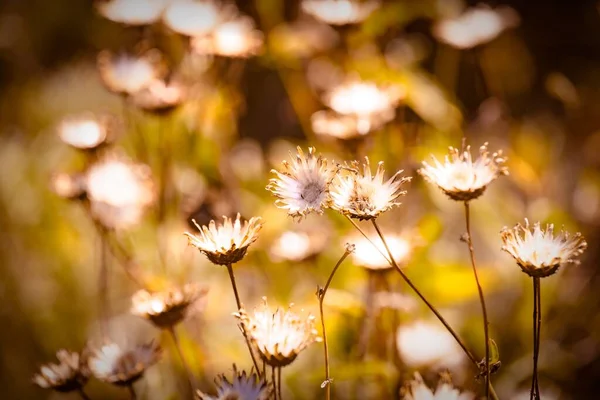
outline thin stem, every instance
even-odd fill
[[[193,375],[189,366],[186,361],[180,343],[179,338],[173,326],[171,326],[168,330],[172,338],[176,348],[176,350],[186,373],[187,379],[191,393],[194,394],[194,380]]]
[[[231,264],[228,264],[227,267],[228,272],[234,293],[238,310],[238,311],[242,309],[242,306],[239,295],[235,279],[233,269]],[[246,332],[243,326],[241,326],[241,330],[245,340],[252,359],[253,364],[255,369],[260,378],[260,370],[253,351],[251,344],[249,340]]]
[[[353,219],[348,216],[346,216],[346,217],[355,228],[362,234],[364,238],[368,240],[379,252],[390,265],[393,265],[391,260],[388,257],[388,255],[381,251],[379,247],[373,241],[356,223]]]
[[[474,356],[462,341],[458,335],[438,311],[423,295],[396,263],[381,231],[374,218],[372,219],[372,223],[382,241],[387,252],[390,258],[390,263],[399,273],[404,280],[419,297],[428,307],[446,328],[454,338],[471,361],[477,366],[477,360]]]
[[[330,274],[324,287],[322,288],[318,287],[317,291],[317,295],[319,302],[320,317],[322,326],[324,350],[325,366],[325,379],[324,383],[326,392],[326,400],[331,399],[331,383],[329,361],[328,345],[325,325],[323,305],[325,296],[335,274],[342,263],[349,255],[353,250],[352,246],[348,245],[345,252],[338,261]]]
[[[278,393],[277,382],[275,372],[275,368],[276,367],[272,366],[272,378],[271,378],[273,385],[273,391],[274,399],[277,400],[278,400]]]
[[[129,384],[127,387],[130,394],[130,399],[132,400],[136,400],[137,398],[137,396],[133,386],[133,384]]]
[[[279,399],[283,399],[282,394],[282,367],[278,367],[277,369],[278,391],[278,395]]]
[[[541,309],[540,278],[534,276],[533,281],[534,297],[533,320],[533,339],[534,343],[533,362],[532,384],[531,388],[530,399],[534,399],[538,400],[540,398],[538,376],[538,360],[540,348]]]
[[[466,230],[466,238],[470,256],[473,271],[478,291],[483,317],[485,344],[485,391],[486,399],[489,398],[490,392],[490,368],[489,361],[490,355],[489,340],[488,319],[486,306],[483,291],[478,277],[472,240],[470,224],[470,208],[469,203],[467,200],[464,204],[465,208]]]
[[[91,398],[87,395],[83,389],[84,388],[80,388],[79,387],[78,392],[80,396],[83,400],[91,400]]]

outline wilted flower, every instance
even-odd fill
[[[300,352],[315,341],[321,340],[315,327],[315,318],[311,314],[304,318],[291,311],[291,304],[287,311],[278,308],[273,313],[267,303],[266,298],[263,298],[263,306],[259,309],[255,309],[253,313],[249,314],[243,309],[234,315],[239,319],[244,330],[264,361],[269,365],[275,367],[283,367],[294,361]]]
[[[215,221],[211,220],[208,226],[199,226],[195,221],[193,221],[200,232],[200,237],[187,232],[185,234],[188,238],[190,244],[196,247],[200,252],[204,253],[211,262],[218,265],[229,265],[240,261],[245,255],[249,246],[258,238],[258,233],[262,227],[261,217],[254,217],[242,224],[239,212],[234,222],[231,218],[223,216],[224,222],[218,225]]]
[[[97,8],[100,14],[106,18],[115,22],[121,23],[134,26],[151,24],[159,20],[169,0],[106,0],[96,2]]]
[[[150,170],[148,166],[141,164],[135,164],[123,158],[115,157],[108,157],[93,166],[87,172],[85,180],[87,193],[91,203],[91,211],[99,221],[107,227],[114,228],[124,228],[138,223],[144,212],[153,202],[155,198],[154,186],[150,176]]]
[[[400,100],[405,94],[404,89],[398,86],[382,86],[373,82],[356,80],[351,80],[343,84],[334,87],[324,95],[323,100],[330,108],[339,113],[345,115],[352,115],[360,119],[369,119],[379,115],[384,119],[390,120],[394,118],[395,108]]]
[[[423,161],[423,167],[417,171],[428,181],[436,185],[447,195],[452,199],[458,201],[467,201],[475,199],[482,195],[488,185],[502,174],[507,176],[508,172],[504,164],[506,160],[502,155],[502,150],[490,155],[486,142],[480,149],[480,157],[473,161],[470,151],[470,146],[463,147],[462,151],[452,147],[449,148],[449,156],[446,156],[443,165],[432,155],[434,166]]]
[[[146,88],[165,75],[166,69],[162,54],[157,50],[153,49],[140,55],[121,53],[116,55],[106,51],[102,51],[98,56],[98,67],[102,80],[107,88],[113,92],[124,95],[129,95]]]
[[[87,383],[89,376],[89,371],[84,363],[80,354],[76,352],[70,352],[61,348],[56,354],[59,363],[49,363],[42,366],[39,372],[33,376],[33,383],[44,389],[51,389],[60,392],[67,392],[79,390]]]
[[[99,349],[93,350],[88,362],[89,368],[93,375],[98,379],[104,382],[120,386],[127,386],[132,384],[144,375],[145,370],[157,362],[160,358],[161,350],[159,346],[153,341],[146,344],[138,345],[130,349],[123,349],[115,343],[106,344]]]
[[[197,284],[187,284],[180,288],[170,288],[166,290],[158,292],[150,292],[146,290],[141,290],[135,293],[132,299],[131,313],[140,316],[149,320],[155,325],[160,328],[168,328],[172,327],[183,320],[189,313],[201,298],[207,293],[207,289]]]
[[[312,212],[322,213],[324,208],[328,207],[330,202],[329,189],[330,184],[338,171],[338,166],[334,163],[328,163],[328,160],[320,155],[316,155],[315,147],[309,147],[308,156],[298,147],[298,154],[290,162],[283,160],[281,172],[272,170],[276,177],[271,179],[266,189],[270,191],[277,197],[276,206],[286,210],[290,216],[300,218]]]
[[[59,196],[66,199],[76,199],[85,197],[85,178],[80,174],[56,173],[51,178],[50,185],[53,192]]]
[[[234,20],[222,23],[209,33],[202,36],[197,36],[193,38],[191,44],[194,51],[200,54],[208,54],[229,57],[234,57],[245,58],[259,53],[262,48],[263,42],[263,33],[254,28],[254,23],[250,17],[240,17]]]
[[[84,150],[89,149],[94,149],[103,144],[109,135],[110,123],[108,117],[102,117],[96,116],[90,113],[79,115],[66,117],[60,123],[57,128],[60,139],[65,143],[75,148]]]
[[[173,0],[164,12],[163,21],[170,29],[180,34],[193,37],[208,34],[220,24],[237,14],[237,10],[233,4],[222,4],[213,0]]]
[[[184,91],[182,86],[174,82],[166,83],[161,80],[156,80],[143,89],[133,94],[131,98],[132,103],[137,107],[145,111],[159,115],[166,114],[176,109],[185,99]]]
[[[517,13],[511,8],[505,7],[493,9],[485,5],[481,5],[468,9],[461,15],[454,18],[446,19],[440,21],[434,26],[433,33],[439,40],[459,49],[468,49],[488,42],[494,39],[498,36],[505,30],[518,24],[519,19]]]
[[[301,4],[303,11],[323,22],[333,25],[343,25],[359,23],[363,21],[374,11],[380,6],[380,1],[376,0],[368,0],[364,1],[352,0],[303,0]]]
[[[461,348],[456,342],[450,333],[437,322],[417,321],[411,324],[402,326],[398,329],[397,336],[397,344],[399,353],[403,361],[409,366],[417,368],[436,365],[436,367],[453,368],[461,364],[465,358]]]
[[[200,400],[231,400],[235,399],[244,400],[268,400],[272,389],[268,384],[253,371],[249,374],[245,371],[240,372],[234,363],[233,368],[233,378],[231,382],[226,378],[224,374],[219,375],[215,380],[217,387],[217,396],[215,397],[208,395],[198,391],[197,395]]]
[[[369,159],[365,157],[365,163],[361,166],[357,161],[353,161],[343,174],[338,174],[331,184],[332,208],[347,216],[361,220],[367,220],[376,218],[382,213],[402,203],[395,201],[401,196],[407,193],[400,189],[403,183],[411,181],[411,177],[401,177],[402,170],[398,171],[384,183],[384,172],[383,162],[378,162],[376,174],[372,175]]]
[[[387,259],[388,255],[384,245],[380,238],[375,236],[369,240],[362,236],[357,236],[354,238],[345,240],[355,245],[355,250],[352,255],[354,263],[370,270],[385,270],[391,268],[391,266]],[[406,260],[411,251],[411,244],[407,239],[400,235],[386,235],[386,242],[397,264],[400,265]],[[381,253],[386,254],[385,258]],[[375,248],[374,242],[377,246]]]
[[[427,387],[419,373],[415,373],[415,377],[414,380],[410,381],[402,391],[402,400],[472,400],[476,398],[472,393],[464,392],[462,393],[453,387],[451,379],[449,374],[442,374],[441,378],[435,391],[435,393]]]
[[[531,228],[529,221],[525,218],[525,225],[517,224],[513,229],[504,228],[501,232],[503,244],[502,250],[510,254],[525,273],[532,277],[544,277],[554,274],[563,264],[578,264],[579,262],[576,258],[582,254],[587,247],[585,239],[579,232],[573,235],[563,230],[558,235],[554,236],[554,228],[553,224],[548,224],[544,230],[538,221]]]

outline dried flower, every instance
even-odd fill
[[[373,131],[378,129],[390,121],[395,117],[394,113],[385,113],[359,117],[352,115],[345,115],[329,110],[322,110],[314,113],[311,117],[312,130],[319,135],[325,135],[344,140],[356,139],[364,136]]]
[[[461,393],[460,391],[454,388],[449,374],[442,374],[441,378],[436,389],[435,393],[427,387],[419,373],[415,373],[415,378],[406,385],[401,392],[403,400],[472,400],[476,398],[472,393],[466,392]]]
[[[405,94],[404,89],[399,86],[391,85],[385,86],[379,85],[373,82],[352,79],[347,82],[334,87],[324,95],[323,100],[325,104],[335,111],[343,115],[352,115],[360,119],[370,119],[376,116],[389,120],[394,118],[395,112],[395,108],[400,100]]]
[[[263,34],[255,28],[253,20],[248,17],[239,17],[237,19],[220,24],[208,34],[201,36],[197,36],[193,38],[191,44],[194,51],[200,54],[219,55],[217,56],[244,58],[258,54],[262,48],[263,42]]]
[[[213,0],[176,0],[171,2],[165,11],[163,17],[163,22],[172,30],[183,35],[194,37],[207,34],[214,30],[218,25],[229,19],[237,14],[237,8],[232,4],[221,4]]]
[[[502,150],[490,155],[486,143],[480,147],[480,157],[473,161],[470,151],[470,146],[463,147],[463,152],[450,146],[449,150],[450,156],[446,156],[443,165],[432,155],[434,166],[423,161],[423,167],[417,171],[428,181],[436,185],[448,196],[453,200],[460,201],[469,201],[477,198],[482,195],[488,185],[500,176],[509,174],[504,164],[506,160],[502,155]]]
[[[437,321],[433,322],[423,320],[419,320],[409,324],[404,324],[398,329],[396,341],[399,353],[404,363],[409,366],[414,368],[429,367],[433,366],[447,368],[456,368],[465,361],[465,356],[461,348],[456,342],[450,333],[442,326]]]
[[[580,232],[573,235],[563,230],[558,235],[554,236],[554,228],[553,224],[548,224],[544,230],[538,221],[531,228],[529,221],[525,218],[525,225],[517,224],[513,229],[504,228],[501,232],[503,244],[502,250],[510,254],[525,273],[532,277],[546,277],[555,273],[559,267],[565,264],[578,264],[579,262],[576,258],[582,254],[588,246]]]
[[[353,0],[303,0],[301,4],[303,11],[323,22],[333,25],[343,25],[359,23],[363,21],[374,11],[380,6],[380,1],[376,0],[357,1]]]
[[[95,217],[105,226],[111,228],[125,228],[137,224],[145,211],[153,202],[155,198],[154,185],[150,176],[150,169],[147,165],[133,163],[123,157],[108,157],[91,167],[88,171],[85,178],[87,194],[90,200],[91,210]]]
[[[130,349],[123,349],[115,343],[110,343],[103,346],[99,349],[93,350],[88,363],[90,371],[98,379],[104,382],[120,386],[129,386],[142,377],[146,369],[156,363],[160,359],[161,350],[159,346],[153,341],[146,344],[138,345]]]
[[[254,217],[242,224],[238,213],[235,221],[225,216],[223,223],[218,225],[214,220],[211,220],[208,226],[199,226],[194,219],[193,221],[200,232],[200,236],[196,236],[188,232],[184,233],[188,238],[190,244],[196,247],[200,252],[204,253],[211,262],[218,265],[229,265],[240,261],[245,255],[249,246],[258,238],[258,233],[262,227],[261,217]]]
[[[85,150],[94,149],[104,143],[108,136],[110,126],[108,117],[102,117],[96,116],[90,113],[79,115],[66,117],[60,123],[57,128],[60,139],[65,143],[75,148]]]
[[[271,394],[272,388],[261,378],[254,372],[248,374],[245,370],[240,372],[235,364],[233,366],[233,378],[231,382],[226,378],[224,374],[219,375],[215,380],[217,387],[217,396],[215,397],[208,395],[198,391],[197,394],[199,400],[231,400],[235,399],[244,400],[267,400]]]
[[[143,89],[133,94],[131,98],[133,105],[147,112],[159,115],[164,115],[169,113],[174,110],[183,103],[185,96],[183,88],[180,84],[171,82],[167,83],[161,80],[156,80]]]
[[[369,270],[386,270],[392,268],[387,259],[387,251],[383,243],[379,237],[375,236],[369,240],[362,236],[357,236],[345,241],[355,244],[355,250],[352,255],[354,263]],[[397,264],[400,265],[406,260],[411,251],[411,243],[407,239],[400,235],[386,235],[386,242]],[[385,258],[381,253],[386,254]],[[375,248],[374,242],[377,246]]]
[[[56,354],[59,363],[49,363],[42,366],[39,372],[33,376],[33,383],[44,389],[51,389],[60,392],[69,392],[81,389],[87,382],[89,377],[89,372],[79,353],[61,349]]]
[[[180,288],[170,288],[166,290],[158,292],[150,292],[146,290],[141,290],[135,293],[132,298],[132,305],[131,310],[132,314],[137,315],[149,320],[155,325],[160,328],[168,328],[172,327],[186,318],[197,302],[206,295],[207,289],[197,284],[187,284]]]
[[[98,11],[104,17],[115,22],[135,26],[152,24],[160,19],[161,15],[169,0],[109,0],[105,1],[96,2]]]
[[[362,166],[362,172],[358,162],[354,161],[346,169],[345,173],[337,175],[331,185],[331,197],[333,201],[331,207],[344,215],[361,220],[367,220],[376,218],[382,213],[402,203],[396,201],[400,196],[405,195],[405,191],[400,190],[403,183],[411,181],[411,177],[401,177],[402,170],[398,171],[384,183],[384,172],[383,162],[379,162],[376,173],[372,176],[369,159],[365,156],[365,162]]]
[[[322,213],[324,208],[328,207],[330,203],[329,186],[338,171],[338,165],[329,163],[322,155],[316,155],[315,147],[309,147],[308,156],[298,147],[296,157],[289,162],[284,160],[282,164],[282,171],[272,170],[276,177],[272,179],[266,189],[270,191],[277,197],[276,206],[287,211],[290,216],[300,218],[312,212]]]
[[[321,340],[315,327],[315,319],[312,315],[302,318],[291,310],[292,304],[286,312],[279,308],[272,312],[267,303],[264,297],[261,309],[255,309],[252,314],[248,314],[243,308],[235,315],[240,321],[244,330],[264,361],[269,365],[275,367],[283,367],[294,361],[300,352],[315,341]]]
[[[491,41],[497,37],[505,30],[518,24],[519,20],[518,14],[512,9],[508,7],[504,7],[493,9],[486,5],[478,5],[477,7],[469,8],[461,15],[454,18],[445,19],[440,21],[434,26],[433,33],[436,38],[441,41],[459,49],[468,49]]]
[[[123,53],[116,55],[106,51],[99,53],[97,62],[100,75],[104,84],[111,91],[123,95],[130,95],[148,87],[166,74],[166,67],[161,53],[156,48],[139,55]]]

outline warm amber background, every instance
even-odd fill
[[[523,219],[550,221],[584,233],[590,245],[580,267],[567,268],[543,282],[543,316],[541,382],[545,399],[589,399],[600,391],[600,321],[598,317],[598,230],[600,222],[600,18],[595,1],[505,1],[521,14],[521,25],[479,50],[458,53],[435,42],[429,33],[435,1],[386,1],[387,12],[376,13],[361,29],[347,31],[348,49],[372,41],[380,46],[405,32],[424,36],[428,52],[423,62],[401,70],[388,67],[374,56],[347,63],[367,76],[385,76],[408,85],[412,96],[420,95],[415,74],[425,74],[427,87],[440,87],[461,114],[450,115],[450,130],[422,120],[422,110],[404,109],[390,125],[374,135],[366,151],[373,160],[385,160],[389,170],[404,168],[413,177],[419,162],[431,152],[440,154],[447,145],[459,145],[463,127],[474,146],[490,140],[492,149],[504,148],[509,158],[510,177],[499,180],[473,207],[474,241],[489,304],[492,336],[500,347],[502,369],[493,379],[501,398],[512,399],[519,390],[527,389],[531,371],[531,283],[500,249],[499,229]],[[120,101],[102,88],[95,70],[95,55],[100,49],[122,47],[136,43],[140,32],[120,27],[96,15],[89,1],[4,0],[0,5],[0,194],[1,258],[0,277],[0,386],[4,399],[57,398],[32,386],[29,379],[40,363],[51,360],[57,347],[80,348],[96,331],[97,299],[96,234],[81,209],[53,195],[48,186],[51,173],[80,169],[83,159],[60,142],[52,128],[63,115],[83,110],[120,112]],[[264,189],[272,161],[279,161],[291,143],[312,144],[338,159],[350,157],[340,145],[317,138],[308,130],[310,113],[322,107],[305,82],[304,63],[270,54],[247,61],[238,80],[223,79],[226,63],[211,72],[200,112],[181,112],[172,120],[173,156],[180,171],[199,171],[208,186],[223,187],[245,216],[261,215],[267,222],[260,239],[236,270],[245,303],[255,305],[264,294],[275,304],[294,303],[316,312],[315,286],[322,283],[343,249],[343,239],[352,229],[339,215],[325,214],[332,227],[331,243],[317,259],[298,264],[270,261],[268,246],[294,222],[272,206],[273,199]],[[381,219],[386,232],[415,227],[425,242],[406,266],[407,273],[456,325],[479,355],[484,350],[478,303],[465,246],[457,240],[463,231],[462,206],[451,202],[416,177],[402,207]],[[246,352],[230,314],[235,308],[225,270],[213,266],[185,245],[185,206],[173,201],[169,228],[159,235],[150,221],[124,237],[148,271],[158,274],[157,240],[166,245],[170,255],[170,278],[205,282],[211,289],[205,313],[187,323],[181,330],[185,351],[203,388],[209,390],[213,377],[234,362],[248,366]],[[366,281],[364,270],[346,264],[335,279],[328,312],[334,383],[337,398],[353,398],[351,388],[359,386],[374,397],[391,397],[402,378],[410,374],[374,357],[370,363],[357,363],[354,356]],[[114,333],[136,340],[158,333],[127,313],[133,287],[116,265],[110,282]],[[317,398],[322,377],[321,347],[315,344],[284,374],[288,398]],[[168,351],[163,362],[150,370],[138,389],[142,399],[175,398],[182,376],[178,361]],[[239,3],[241,10],[253,16],[265,30],[297,15],[295,1],[259,0]],[[561,72],[575,87],[575,101],[565,102],[553,95],[547,78]],[[125,394],[93,381],[88,388],[92,398],[124,398]],[[401,313],[401,324],[431,317],[420,304]],[[138,115],[138,124],[153,141],[160,126],[156,120]],[[472,386],[473,369],[465,363],[455,371],[458,383]],[[241,143],[255,150],[251,164],[234,156]],[[450,88],[452,57],[461,57],[455,84]],[[328,55],[341,61],[349,52],[340,46]],[[164,35],[159,47],[179,43],[174,35]],[[393,285],[411,296],[393,276]],[[165,348],[173,350],[165,336]]]

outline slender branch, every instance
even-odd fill
[[[238,311],[242,309],[242,303],[241,303],[236,283],[232,266],[231,264],[228,264],[227,267],[228,272],[234,293],[238,310]],[[241,330],[245,340],[252,359],[253,364],[256,371],[259,376],[261,376],[259,367],[250,342],[246,332],[243,326],[241,326]]]
[[[275,372],[275,368],[276,367],[272,366],[272,378],[271,378],[273,385],[273,391],[274,399],[277,400],[278,400],[278,390],[276,376]]]
[[[129,384],[127,387],[130,394],[130,399],[132,400],[136,400],[137,398],[137,396],[135,390],[133,386],[133,384]]]
[[[470,206],[468,201],[464,201],[466,225],[466,242],[468,246],[472,267],[478,291],[483,317],[485,344],[485,391],[486,399],[488,399],[490,394],[490,367],[489,363],[490,359],[489,336],[489,331],[488,327],[489,323],[487,314],[487,310],[482,287],[479,280],[476,265],[470,225]]]
[[[390,263],[399,273],[404,280],[419,297],[428,307],[446,328],[454,338],[471,361],[477,366],[477,360],[475,357],[466,346],[457,334],[443,317],[437,310],[424,296],[401,269],[394,260],[392,254],[384,237],[374,218],[371,221],[383,243],[386,250],[390,258]]]
[[[319,302],[319,308],[322,327],[324,348],[325,368],[325,381],[323,382],[326,392],[326,400],[331,399],[331,388],[330,388],[332,380],[330,377],[329,356],[325,322],[323,306],[325,296],[335,274],[342,263],[354,249],[354,245],[347,245],[346,250],[334,267],[328,278],[326,283],[323,288],[318,287],[316,292]]]
[[[540,308],[541,304],[540,277],[534,277],[533,280],[534,300],[533,315],[533,339],[534,343],[533,362],[532,384],[531,388],[530,399],[539,400],[540,396],[539,390],[538,373],[538,360],[540,348],[540,344],[541,312]]]
[[[346,217],[350,222],[363,236],[366,239],[372,244],[390,265],[392,265],[392,261],[388,258],[388,256],[385,252],[381,251],[380,247],[374,243],[372,239],[359,227],[353,219],[348,216],[346,216]]]
[[[190,391],[193,395],[195,387],[193,375],[190,368],[185,359],[178,336],[175,330],[175,327],[172,326],[167,329],[172,338],[176,348],[176,350],[186,373],[187,379],[189,385]]]
[[[80,388],[77,390],[80,396],[83,400],[91,400],[91,398],[87,395],[83,389],[84,388]]]

